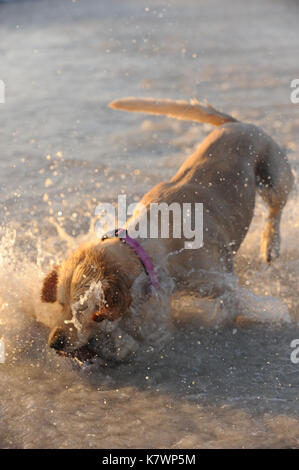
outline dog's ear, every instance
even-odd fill
[[[55,267],[45,278],[43,282],[42,290],[41,291],[41,298],[42,302],[54,303],[57,299],[57,294],[58,272],[58,267]]]
[[[92,315],[91,318],[93,321],[100,322],[103,320],[113,321],[119,318],[125,314],[130,306],[132,299],[130,291],[130,286],[126,277],[121,275],[119,272],[116,275],[109,279],[107,286],[104,290],[106,305],[97,312]]]

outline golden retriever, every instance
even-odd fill
[[[270,136],[254,125],[241,122],[216,110],[211,105],[192,102],[148,99],[126,98],[110,103],[111,108],[164,115],[180,119],[209,123],[217,127],[179,169],[170,181],[160,183],[151,189],[140,201],[145,210],[144,217],[149,218],[151,203],[184,204],[203,203],[203,218],[204,244],[196,249],[185,249],[186,236],[175,238],[173,221],[169,219],[170,233],[168,238],[139,237],[137,241],[148,263],[152,263],[153,268],[146,269],[141,255],[120,236],[101,240],[81,246],[45,277],[41,297],[44,302],[59,302],[64,312],[64,322],[55,327],[49,336],[49,345],[62,353],[74,355],[79,351],[99,352],[103,357],[121,360],[127,358],[138,349],[139,340],[145,337],[163,336],[167,328],[167,313],[157,316],[155,308],[147,307],[152,303],[162,301],[158,287],[153,285],[153,272],[157,277],[163,294],[167,295],[165,285],[169,283],[169,296],[173,290],[195,290],[200,297],[214,297],[223,295],[230,287],[225,275],[233,272],[233,259],[246,235],[253,216],[256,194],[260,194],[270,210],[262,237],[261,252],[267,264],[279,256],[281,214],[293,184],[293,176],[285,153]],[[127,221],[126,229],[141,219],[139,210]]]

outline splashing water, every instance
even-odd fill
[[[90,318],[94,310],[95,305],[98,305],[100,307],[105,304],[105,298],[104,293],[103,286],[101,281],[97,282],[93,281],[90,286],[77,302],[73,303],[71,307],[72,315],[72,320],[65,320],[64,323],[73,323],[78,332],[79,341],[79,345],[84,344],[88,341],[89,332],[88,331],[88,327],[91,322]]]

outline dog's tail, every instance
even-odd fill
[[[228,115],[218,111],[207,102],[203,104],[199,103],[197,100],[193,100],[189,103],[185,101],[177,101],[165,99],[141,98],[129,97],[114,101],[109,104],[109,106],[115,109],[153,114],[165,115],[171,117],[182,120],[197,121],[211,124],[217,126],[229,122],[236,122],[236,119]]]

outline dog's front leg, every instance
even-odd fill
[[[259,322],[263,323],[276,322],[289,322],[290,319],[287,306],[277,297],[267,296],[259,296],[246,288],[241,286],[237,277],[232,273],[212,271],[205,271],[201,270],[189,280],[188,290],[196,294],[199,298],[208,300],[208,308],[204,308],[205,312],[203,318],[205,322],[215,325],[234,323],[236,320],[245,323]],[[183,291],[187,294],[186,289],[182,289]]]
[[[233,322],[236,320],[240,323],[277,323],[290,323],[290,317],[287,305],[282,302],[279,298],[270,296],[260,296],[241,286],[236,282],[234,287],[229,286],[226,291],[212,301],[213,307],[212,309],[213,313],[213,319],[216,324],[223,322]]]

